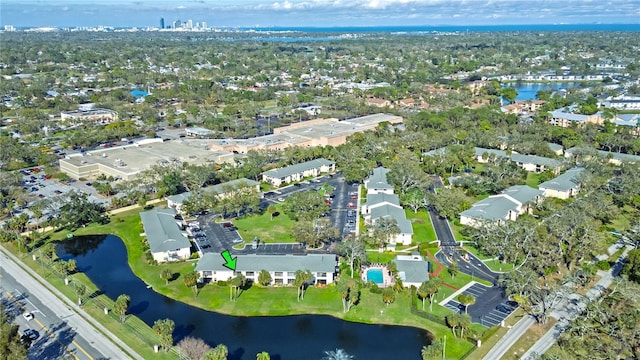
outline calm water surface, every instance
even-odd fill
[[[171,318],[176,324],[174,338],[176,343],[186,336],[201,338],[212,346],[222,343],[228,347],[231,360],[254,359],[258,352],[267,351],[273,360],[303,359],[308,360],[321,359],[325,350],[341,348],[360,359],[398,359],[419,359],[422,346],[428,344],[427,332],[418,328],[352,323],[326,316],[309,315],[278,317],[235,317],[202,310],[173,300],[146,288],[145,283],[134,275],[128,266],[126,248],[119,237],[107,236],[79,237],[62,243],[57,250],[62,259],[76,259],[78,270],[83,272],[108,296],[113,299],[124,293],[131,297],[130,313],[137,316],[151,326],[156,319]]]

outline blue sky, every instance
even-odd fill
[[[211,26],[317,26],[383,26],[406,25],[482,25],[527,24],[640,23],[640,0],[412,0],[273,0],[269,1],[249,0],[133,0],[129,1],[119,0],[2,0],[0,12],[0,25],[10,24],[17,27],[30,26],[87,26],[100,25],[123,26],[158,26],[160,17],[164,17],[166,25],[177,19],[183,20],[206,21]]]

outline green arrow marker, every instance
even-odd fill
[[[228,250],[224,250],[221,254],[221,255],[225,261],[226,262],[222,265],[233,271],[235,271],[236,267],[237,257],[232,258]]]

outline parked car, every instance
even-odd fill
[[[514,308],[514,309],[519,307],[519,303],[515,301],[509,300],[508,302],[507,300],[505,304],[510,307]]]
[[[347,207],[350,208],[355,208],[356,206],[356,204],[352,202],[351,202],[347,204]]]
[[[232,226],[234,225],[230,222],[225,222],[224,224],[223,222],[223,227],[226,228],[234,227]]]
[[[28,328],[23,331],[23,336],[32,341],[37,339],[39,336],[38,332],[32,329]]]
[[[285,200],[285,198],[281,197],[277,199],[279,202],[284,202]]]
[[[500,311],[501,312],[506,314],[510,314],[513,310],[501,304],[496,306],[496,310]]]

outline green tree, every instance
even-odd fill
[[[446,316],[446,321],[448,326],[452,328],[452,332],[455,338],[456,337],[457,337],[455,330],[460,324],[460,318],[458,313],[454,313],[456,314],[450,314]]]
[[[265,351],[258,353],[256,356],[256,360],[270,360],[270,356],[268,352],[263,352]]]
[[[84,296],[87,292],[88,291],[87,287],[83,284],[78,283],[78,284],[75,285],[75,292],[78,297],[78,305],[82,306],[82,301]]]
[[[622,271],[622,273],[628,276],[629,280],[633,281],[640,284],[640,249],[632,249],[627,255],[626,261]]]
[[[421,284],[417,290],[417,295],[420,300],[421,300],[422,304],[422,310],[424,310],[425,301],[426,299],[429,295],[428,290],[428,286],[429,286],[427,281],[426,281]]]
[[[125,294],[120,294],[122,295],[119,295],[114,304],[114,311],[119,314],[121,323],[122,322],[123,324],[126,318],[126,313],[130,303],[130,296],[129,296]]]
[[[205,360],[226,360],[228,356],[228,350],[227,346],[223,344],[219,344],[214,348],[205,353],[202,359]]]
[[[173,332],[175,328],[175,324],[173,320],[169,319],[163,319],[159,320],[156,320],[152,328],[153,330],[159,338],[160,344],[168,353],[169,349],[173,344]]]
[[[463,338],[464,336],[464,332],[465,330],[470,328],[471,324],[471,316],[466,313],[462,314],[457,314],[458,318],[458,325],[460,328],[460,337]]]
[[[258,279],[258,283],[263,286],[267,286],[271,283],[272,279],[271,274],[266,270],[262,270],[259,272]]]
[[[396,297],[396,294],[393,288],[388,287],[383,290],[382,297],[383,302],[388,306],[389,304],[394,302]]]
[[[452,278],[454,278],[458,273],[459,272],[459,268],[457,262],[453,261],[447,269],[447,271]]]
[[[232,301],[236,301],[239,297],[241,288],[246,284],[246,277],[240,273],[237,274],[237,275],[229,280],[230,292],[230,298]]]
[[[102,205],[88,200],[88,194],[71,191],[60,208],[60,214],[58,221],[61,227],[67,229],[72,230],[91,223],[95,223],[104,224],[108,222],[108,218],[105,207]]]
[[[421,352],[422,360],[436,360],[442,357],[443,350],[443,346],[442,342],[438,339],[432,341],[430,345],[426,346],[423,346]]]
[[[198,287],[197,287],[200,274],[196,271],[192,271],[186,274],[185,275],[183,281],[185,285],[185,286],[190,287],[193,291],[195,296],[197,297],[198,291]]]
[[[324,197],[319,192],[311,191],[304,192],[298,192],[293,194],[286,198],[285,202],[281,206],[284,213],[294,220],[301,220],[312,221],[317,219],[322,214],[328,211],[329,207],[326,203]]]
[[[160,275],[161,279],[165,280],[167,286],[169,284],[169,280],[171,280],[173,276],[173,272],[170,269],[166,268],[164,269],[163,269]]]
[[[306,286],[313,278],[312,274],[310,270],[296,270],[295,275],[294,284],[297,288],[297,301],[304,300],[304,295]]]
[[[360,264],[366,260],[366,252],[364,242],[358,237],[350,237],[344,239],[338,243],[338,253],[342,255],[346,260],[350,267],[350,272],[352,279],[355,274],[355,265],[357,261]]]
[[[432,311],[433,303],[436,294],[438,293],[442,286],[442,280],[439,278],[435,277],[431,277],[427,282],[426,290],[429,298],[430,298],[430,311]]]
[[[509,86],[502,89],[500,93],[503,99],[512,104],[514,100],[515,100],[518,95],[518,94],[517,90],[513,87]]]
[[[476,298],[472,294],[468,294],[464,293],[458,296],[458,301],[465,306],[465,313],[467,313],[468,307],[469,306],[475,304]]]
[[[360,297],[361,282],[360,279],[356,278],[340,277],[337,282],[336,288],[341,297],[343,306],[343,312],[346,313],[359,301]]]
[[[0,301],[0,358],[7,359],[26,360],[28,357],[28,345],[22,342],[18,331],[20,327],[16,324],[12,324],[7,314],[4,303]]]

